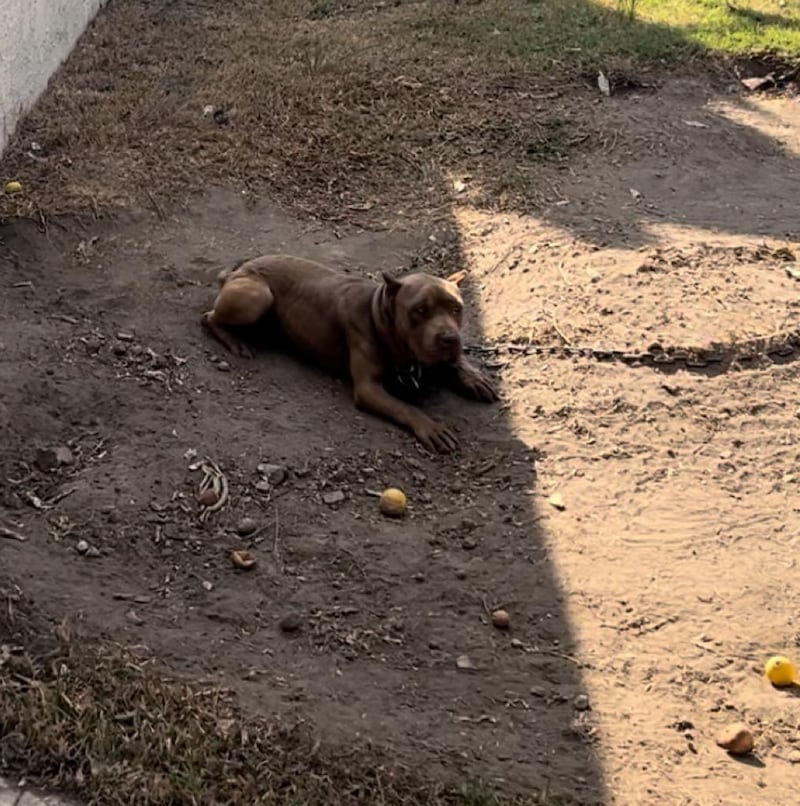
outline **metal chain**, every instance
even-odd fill
[[[542,345],[518,343],[511,343],[488,345],[467,345],[467,351],[495,355],[504,351],[514,354],[541,356],[567,359],[581,357],[601,361],[619,362],[631,366],[661,366],[684,367],[688,369],[701,369],[720,364],[730,365],[740,361],[746,362],[762,358],[788,358],[800,352],[800,329],[780,336],[755,338],[728,346],[706,349],[691,349],[654,344],[643,351],[635,351],[610,348],[567,345]]]

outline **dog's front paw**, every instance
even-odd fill
[[[418,422],[414,424],[413,430],[416,437],[423,446],[428,450],[435,453],[449,453],[455,451],[459,445],[456,435],[446,424],[425,417]]]
[[[490,403],[499,400],[499,393],[488,377],[472,366],[459,368],[457,372],[458,381],[464,393],[478,401]]]

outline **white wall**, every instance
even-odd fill
[[[21,115],[31,107],[45,88],[49,79],[68,55],[88,23],[105,0],[0,0],[0,155],[8,142]]]

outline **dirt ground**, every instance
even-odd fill
[[[796,548],[800,539],[797,380],[800,105],[792,97],[748,99],[711,79],[670,74],[655,89],[603,100],[583,84],[573,88],[570,111],[576,122],[611,139],[602,155],[590,148],[527,175],[541,201],[497,212],[459,196],[432,216],[415,207],[366,225],[361,212],[332,224],[233,186],[208,188],[188,203],[34,221],[8,218],[0,229],[0,408],[3,523],[30,539],[0,539],[0,583],[7,598],[30,603],[55,622],[68,616],[79,634],[143,646],[177,674],[233,687],[246,710],[302,717],[332,743],[365,737],[430,775],[482,779],[541,803],[688,804],[791,803],[800,764],[800,698],[765,684],[760,669],[774,651],[800,658]],[[456,425],[464,444],[453,458],[427,456],[405,433],[353,410],[345,385],[269,350],[250,363],[224,355],[198,328],[218,270],[245,256],[278,250],[302,254],[354,272],[469,269],[470,348],[501,382],[503,403],[489,408],[435,393],[425,405]],[[637,366],[635,362],[525,351],[525,345],[643,351],[656,342],[666,348],[723,350],[720,366]],[[230,505],[204,523],[198,520],[196,459],[209,456],[230,481]],[[743,762],[728,756],[713,743],[718,729],[741,718],[757,734],[756,754]],[[381,519],[372,492],[391,484],[408,492],[412,514],[402,523]],[[453,195],[453,176],[418,176],[418,194]],[[246,574],[230,567],[229,551],[251,547],[259,565]],[[501,604],[512,616],[507,635],[489,625],[486,611]],[[763,338],[785,345],[780,355],[752,354]],[[235,527],[244,515],[256,520],[256,533],[241,539]],[[286,633],[279,622],[296,615],[301,628]],[[547,503],[554,491],[564,496],[563,511]],[[459,175],[468,197],[477,178]],[[457,668],[464,654],[475,668]]]

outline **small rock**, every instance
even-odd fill
[[[76,546],[76,550],[79,554],[84,555],[87,553],[90,547],[88,542],[85,540],[79,540]]]
[[[547,696],[547,692],[543,687],[534,686],[530,688],[529,692],[532,696],[543,699]]]
[[[477,668],[475,665],[467,655],[461,655],[456,658],[456,665],[459,670],[468,671],[473,671]]]
[[[117,333],[117,339],[124,342],[132,342],[134,339],[134,334],[129,332],[122,331]]]
[[[288,474],[287,469],[279,465],[267,463],[262,463],[257,466],[258,471],[271,486],[278,486],[286,481]]]
[[[574,698],[573,702],[573,706],[576,711],[587,711],[591,709],[590,701],[588,695],[584,694],[579,694]]]
[[[432,639],[428,641],[428,648],[433,651],[439,650],[441,647],[439,642],[435,640]]]
[[[140,625],[144,623],[144,621],[133,609],[127,610],[126,616],[127,620],[136,625]]]
[[[127,345],[122,342],[118,341],[113,341],[111,348],[113,353],[118,356],[122,356],[126,354],[128,349]]]
[[[744,723],[734,723],[723,729],[716,737],[716,743],[721,747],[733,755],[747,755],[753,750],[754,744],[753,734]]]
[[[222,372],[230,372],[231,368],[230,364],[226,361],[222,360],[217,363],[216,366],[217,369]]]
[[[97,547],[91,546],[87,551],[85,556],[92,558],[96,558],[102,556],[100,551]]]
[[[84,340],[84,344],[86,349],[88,353],[92,354],[96,354],[100,349],[103,343],[97,338],[93,337],[89,337]]]
[[[417,582],[421,583],[425,581],[425,577],[423,573],[419,572],[412,574],[412,579]]]
[[[257,491],[263,493],[268,493],[272,490],[273,486],[267,479],[263,479],[257,482],[256,482],[254,486]]]
[[[549,504],[560,511],[566,510],[566,505],[563,497],[561,493],[556,492],[549,496],[548,501]]]
[[[510,643],[512,647],[519,649],[523,649],[524,648],[524,644],[521,640],[517,638],[513,638]]]
[[[323,502],[327,505],[332,505],[340,503],[345,500],[345,494],[341,491],[331,491],[322,495]]]
[[[107,519],[110,524],[118,524],[121,520],[121,515],[119,511],[115,509],[110,509],[107,514]]]
[[[204,590],[209,591],[213,590],[213,583],[207,580],[203,580],[202,585],[204,589]]]
[[[503,630],[508,630],[510,626],[510,615],[506,610],[498,609],[491,613],[492,624],[498,629]]]
[[[466,538],[462,540],[462,548],[469,551],[473,550],[478,547],[478,542],[472,538]]]
[[[65,446],[59,446],[55,448],[42,448],[36,451],[35,462],[39,469],[45,471],[50,471],[61,465],[69,465],[73,463],[74,459],[72,452]]]
[[[456,579],[463,580],[467,578],[467,572],[463,569],[457,569],[455,572]]]
[[[55,456],[58,465],[71,465],[74,461],[74,457],[70,449],[65,446],[60,446],[55,449]]]
[[[238,522],[236,528],[237,533],[241,536],[247,536],[253,534],[257,528],[257,523],[253,518],[247,517],[243,517]]]
[[[299,631],[302,626],[302,619],[300,615],[295,613],[285,615],[280,621],[279,626],[282,632],[287,633],[293,633]]]

